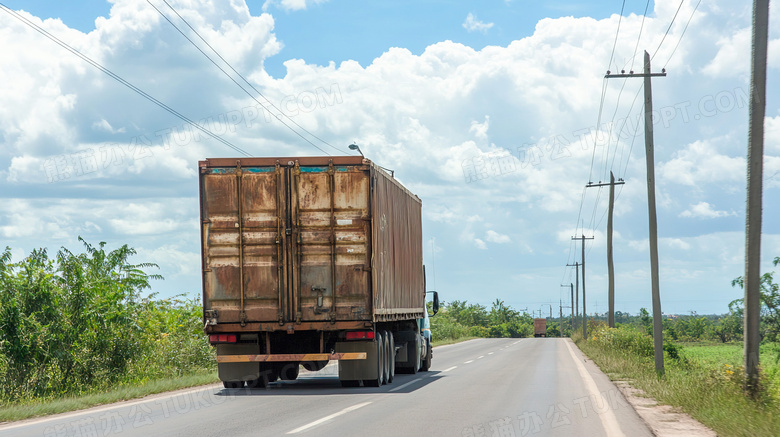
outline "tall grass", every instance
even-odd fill
[[[742,392],[742,373],[738,366],[717,360],[703,360],[700,353],[690,353],[687,348],[669,343],[665,348],[665,376],[657,377],[653,361],[652,338],[645,333],[629,327],[610,328],[600,325],[595,327],[587,341],[578,335],[573,338],[583,352],[596,362],[613,379],[629,380],[632,385],[643,390],[661,403],[678,407],[723,436],[777,436],[780,432],[780,399],[774,391],[776,384],[773,379],[777,374],[764,371],[762,399],[758,402],[748,399]]]

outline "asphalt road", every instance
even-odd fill
[[[335,367],[330,366],[317,373],[302,373],[296,382],[276,382],[266,389],[226,389],[216,385],[158,395],[153,397],[40,419],[0,426],[0,436],[188,436],[369,436],[373,437],[411,435],[450,436],[652,436],[651,432],[611,382],[568,339],[482,339],[435,348],[432,370],[414,375],[397,374],[394,383],[377,388],[341,388]]]

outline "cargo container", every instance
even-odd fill
[[[534,318],[534,337],[546,337],[547,331],[546,318]]]
[[[280,378],[287,381],[298,377],[299,364],[311,371],[321,370],[329,361],[338,360],[340,382],[345,386],[368,385],[376,386],[392,382],[396,370],[410,372],[429,369],[432,357],[431,339],[423,334],[428,318],[422,248],[421,200],[376,164],[362,157],[324,157],[208,159],[199,163],[204,330],[216,348],[219,376],[226,387],[263,386]],[[438,295],[433,292],[433,312],[438,311]]]

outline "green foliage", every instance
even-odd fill
[[[619,328],[610,328],[605,324],[602,323],[592,328],[589,340],[593,342],[602,348],[624,351],[626,353],[630,353],[643,358],[652,358],[654,354],[653,340],[651,336],[633,326],[622,326]]]
[[[198,302],[178,299],[158,300],[140,297],[141,292],[150,288],[150,281],[163,277],[143,271],[157,266],[149,263],[133,264],[128,261],[137,252],[126,245],[108,252],[103,241],[96,248],[80,238],[85,252],[76,254],[63,247],[54,259],[50,259],[46,250],[36,250],[20,262],[12,264],[9,247],[0,256],[0,401],[17,402],[39,398],[51,398],[104,390],[110,387],[160,377],[175,376],[194,369],[213,369],[214,363],[209,345],[201,331],[201,307]]]
[[[456,300],[450,303],[441,302],[439,314],[431,318],[432,332],[436,339],[451,340],[468,337],[495,338],[517,338],[533,336],[533,319],[527,314],[522,314],[507,305],[502,301],[497,299],[492,305],[489,312],[485,306]]]
[[[762,333],[762,338],[772,342],[780,341],[780,285],[774,282],[774,272],[768,272],[761,276],[760,294],[761,306],[761,320],[760,324]],[[741,318],[744,306],[744,299],[738,299],[731,302],[729,306],[731,311],[736,314]],[[732,286],[737,286],[742,290],[744,287],[744,278],[741,276],[736,278],[732,282]],[[774,266],[780,265],[780,257],[775,257],[773,261]]]

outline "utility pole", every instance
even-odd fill
[[[563,300],[559,299],[559,337],[563,337],[562,328],[562,309],[563,309],[562,305],[562,301]]]
[[[581,245],[582,253],[582,281],[583,313],[582,325],[583,333],[583,338],[587,340],[587,324],[586,301],[585,274],[585,240],[588,239],[593,240],[595,237],[586,238],[584,234],[580,237],[572,237],[573,240],[581,239],[582,241]]]
[[[652,298],[653,308],[654,355],[656,372],[660,376],[664,375],[662,318],[660,298],[657,232],[657,221],[655,195],[654,148],[652,113],[652,100],[651,77],[667,76],[664,68],[661,73],[651,73],[649,53],[644,51],[644,74],[619,74],[611,75],[608,71],[604,78],[627,77],[644,77],[645,140],[647,175],[649,228],[649,240],[651,263]]]
[[[745,390],[754,399],[758,397],[759,381],[759,351],[760,337],[759,333],[760,311],[760,256],[762,217],[762,190],[764,139],[764,126],[766,99],[766,83],[769,0],[754,0],[753,9],[751,90],[749,117],[749,135],[747,179],[746,243],[744,288],[745,292],[744,325],[744,364],[746,377]]]
[[[572,283],[570,283],[571,296],[572,300],[572,308],[571,306],[572,312],[572,334],[574,331],[574,310],[575,312],[574,305],[574,287]]]
[[[615,185],[620,185],[625,183],[622,178],[615,182],[614,174],[610,170],[610,182],[597,184],[589,183],[586,187],[604,186],[608,184],[610,188],[607,230],[607,253],[608,275],[608,300],[609,304],[608,321],[608,325],[611,329],[615,327],[614,312],[614,274],[613,251],[612,241],[613,229],[614,192]]]
[[[576,292],[574,295],[575,299],[573,304],[574,308],[573,330],[578,326],[579,310],[579,268],[580,264],[576,261],[575,264],[567,264],[567,266],[575,266],[575,274]]]
[[[568,308],[571,308],[572,312],[571,319],[571,328],[572,334],[574,331],[574,317],[575,313],[574,304],[574,285],[575,284],[571,283],[567,286],[568,285],[561,285],[561,287],[565,287],[570,288],[571,296],[571,306]]]

